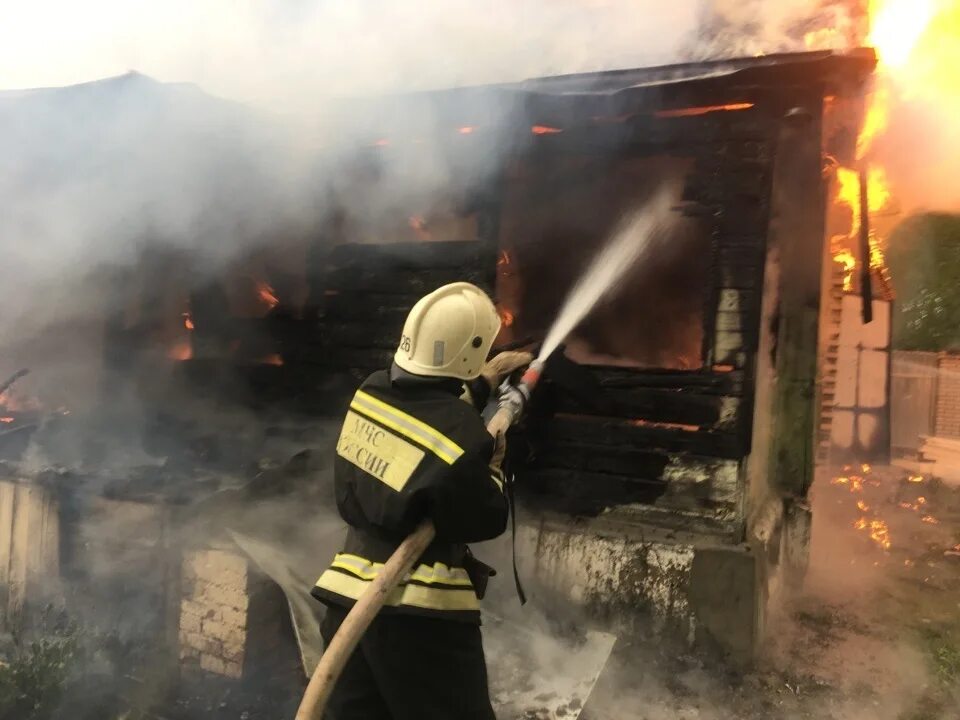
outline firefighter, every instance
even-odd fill
[[[340,514],[349,526],[344,547],[318,580],[312,594],[328,606],[320,631],[327,645],[349,611],[405,537],[427,516],[436,525],[437,537],[390,596],[348,662],[329,700],[329,716],[334,720],[493,720],[481,637],[479,603],[493,569],[475,560],[466,544],[495,538],[503,532],[509,515],[501,466],[506,446],[502,436],[495,439],[486,431],[479,410],[506,376],[531,362],[530,353],[503,353],[485,363],[501,323],[490,297],[474,285],[461,282],[447,285],[422,298],[408,314],[391,369],[372,374],[354,395],[338,439],[334,470],[336,499]]]

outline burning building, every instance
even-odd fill
[[[552,363],[525,428],[514,443],[512,462],[524,500],[518,550],[524,572],[621,628],[646,614],[744,657],[750,654],[761,633],[767,597],[780,578],[801,574],[810,519],[805,501],[817,448],[820,339],[831,307],[830,278],[842,270],[829,239],[831,163],[854,164],[865,84],[876,62],[869,50],[845,54],[815,53],[527,81],[516,86],[437,93],[396,101],[431,104],[453,142],[485,150],[484,137],[513,138],[509,155],[472,195],[476,242],[431,242],[341,245],[332,254],[341,280],[324,286],[333,293],[323,332],[345,351],[338,369],[360,375],[389,361],[397,323],[422,290],[463,275],[490,288],[502,307],[504,344],[542,338],[569,289],[618,224],[659,188],[674,187],[674,220],[609,301],[594,309],[566,342],[565,356]],[[491,95],[501,95],[499,116],[483,116]],[[404,138],[387,138],[379,146],[387,149]]]
[[[271,440],[332,452],[320,429],[335,425],[356,385],[366,374],[389,364],[404,316],[421,294],[452,280],[470,280],[492,292],[504,318],[500,346],[537,345],[582,271],[620,224],[657,192],[672,192],[672,220],[608,299],[592,310],[549,364],[525,424],[514,432],[509,460],[521,497],[516,541],[521,573],[542,592],[589,610],[597,622],[628,634],[653,625],[747,659],[762,636],[767,603],[790,593],[803,572],[811,524],[807,499],[820,440],[820,405],[825,396],[835,282],[873,312],[884,276],[864,232],[866,193],[850,204],[857,230],[836,231],[834,194],[845,193],[864,113],[864,88],[877,62],[872,50],[824,51],[537,79],[514,84],[439,91],[351,104],[342,114],[361,144],[337,151],[337,180],[322,189],[329,199],[308,225],[279,228],[214,272],[185,272],[194,263],[188,248],[150,250],[142,262],[116,271],[103,322],[103,358],[111,391],[129,394],[150,410],[144,444],[167,463],[111,482],[46,482],[36,515],[59,528],[41,572],[67,573],[92,518],[103,512],[128,519],[113,540],[142,535],[136,562],[157,571],[148,591],[153,637],[163,638],[176,662],[227,678],[241,677],[276,648],[262,638],[295,630],[279,621],[265,630],[258,619],[287,612],[283,600],[225,529],[184,542],[175,529],[201,517],[215,491],[239,487],[236,461]],[[254,436],[227,425],[219,435],[194,416],[200,403],[256,411],[264,424]],[[318,484],[315,466],[301,456],[295,471],[256,467],[257,489],[277,493],[291,475]],[[384,177],[418,179],[428,169],[444,181],[403,192],[384,192]],[[0,517],[0,535],[20,543],[13,511]],[[310,611],[294,608],[296,632],[313,622]],[[291,597],[303,578],[274,579]],[[866,270],[849,282],[848,256]],[[34,485],[21,468],[13,489]]]

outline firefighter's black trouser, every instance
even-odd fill
[[[458,621],[393,614],[376,616],[346,665],[328,703],[327,720],[495,720],[489,697],[486,668],[479,625]],[[329,605],[320,629],[327,646],[346,615],[347,609]]]

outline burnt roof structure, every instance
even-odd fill
[[[868,47],[845,52],[825,51],[769,55],[764,56],[537,78],[512,83],[436,90],[355,101],[349,104],[352,110],[360,110],[371,122],[370,132],[380,138],[390,130],[381,124],[384,117],[396,122],[397,114],[429,108],[439,128],[481,128],[516,124],[566,127],[626,121],[632,117],[692,105],[728,104],[734,99],[743,103],[756,102],[791,87],[818,88],[822,95],[842,94],[846,89],[860,85],[872,74],[877,61],[875,52]]]

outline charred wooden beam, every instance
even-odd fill
[[[401,326],[408,312],[420,297],[416,296],[388,296],[377,294],[354,295],[347,292],[333,296],[329,296],[325,313],[324,324],[331,322],[350,322],[369,321],[379,325],[395,324]]]
[[[343,267],[354,265],[364,268],[370,268],[378,266],[401,269],[429,269],[478,267],[483,258],[486,249],[483,243],[472,240],[460,242],[450,241],[380,244],[346,244],[338,246],[331,253],[330,262],[333,267]]]
[[[625,479],[636,482],[665,482],[663,475],[669,460],[668,454],[654,452],[644,449],[625,447],[612,448],[566,443],[550,443],[540,448],[534,466],[541,469],[546,468],[577,470],[624,476]]]
[[[681,393],[698,393],[710,395],[740,395],[743,391],[744,376],[742,372],[676,371],[652,370],[642,370],[596,366],[585,366],[593,373],[598,383],[605,389],[656,388],[675,390]]]
[[[544,423],[536,432],[550,437],[556,445],[571,444],[594,447],[597,452],[607,452],[611,449],[624,446],[669,452],[683,452],[720,458],[739,459],[746,453],[742,441],[735,433],[706,430],[691,430],[638,423],[622,419],[563,415]]]
[[[859,185],[860,224],[859,233],[860,255],[861,311],[863,325],[870,324],[873,320],[873,296],[871,262],[869,205],[867,172],[862,170],[858,173]]]
[[[555,406],[558,412],[592,414],[606,410],[619,417],[643,419],[650,421],[708,427],[717,425],[726,407],[732,399],[717,395],[700,395],[669,390],[640,388],[621,388],[614,391],[608,389],[590,405],[563,394],[558,398]]]
[[[462,281],[469,282],[482,286],[486,285],[486,275],[476,266],[430,269],[409,270],[385,268],[373,269],[351,266],[330,271],[326,277],[326,288],[332,291],[348,291],[352,293],[373,293],[386,296],[419,297],[432,291],[445,284]]]
[[[553,510],[572,515],[595,516],[612,506],[639,503],[653,503],[662,495],[666,487],[665,483],[639,481],[616,475],[593,472],[589,473],[559,469],[547,469],[521,472],[518,477],[518,493],[522,499],[535,498],[538,510]]]
[[[24,368],[15,373],[0,385],[0,395],[2,395],[16,382],[23,377],[29,374],[29,369]]]

